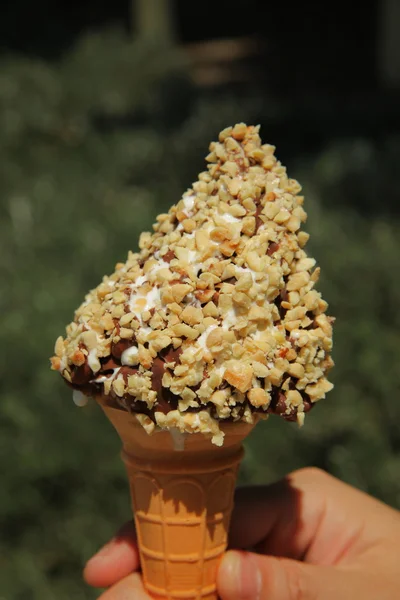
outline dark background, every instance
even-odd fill
[[[400,10],[397,0],[324,3],[179,1],[150,0],[61,2],[16,0],[0,4],[0,385],[0,597],[4,600],[90,599],[97,596],[82,583],[80,572],[86,559],[130,514],[128,491],[116,436],[95,405],[79,410],[72,403],[69,391],[47,365],[54,343],[85,294],[136,246],[140,231],[150,229],[156,215],[175,202],[203,168],[208,145],[221,129],[236,122],[261,123],[263,141],[276,145],[278,156],[303,186],[309,218],[310,250],[322,267],[321,289],[336,317],[334,391],[308,417],[302,430],[274,418],[258,426],[249,441],[240,482],[269,482],[296,468],[314,464],[400,508],[400,353],[399,348],[400,158]]]

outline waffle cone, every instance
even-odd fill
[[[173,437],[168,430],[148,435],[133,415],[107,404],[104,399],[98,399],[106,415],[117,430],[123,444],[122,457],[127,468],[140,555],[144,585],[153,598],[217,600],[216,577],[219,562],[226,549],[230,518],[233,506],[233,496],[239,464],[243,455],[242,442],[254,426],[243,423],[229,423],[222,427],[225,434],[224,445],[218,448],[202,434],[186,434],[184,451],[175,450]]]

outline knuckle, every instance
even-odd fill
[[[285,565],[286,576],[288,595],[288,600],[317,600],[317,599],[312,589],[310,589],[308,579],[303,569],[296,563],[288,561]]]
[[[293,478],[297,480],[313,482],[311,481],[326,481],[332,477],[327,473],[321,469],[317,467],[306,467],[293,472]]]

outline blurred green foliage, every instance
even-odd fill
[[[185,61],[178,52],[128,41],[116,32],[88,35],[56,65],[13,57],[0,61],[0,308],[1,319],[0,338],[3,350],[0,357],[0,467],[2,483],[0,498],[0,596],[5,600],[89,599],[97,596],[81,582],[80,571],[86,559],[130,514],[127,484],[118,455],[120,443],[95,405],[79,410],[72,404],[70,392],[48,365],[54,342],[88,289],[136,247],[139,232],[150,228],[156,214],[176,202],[201,170],[209,141],[224,127],[239,121],[285,124],[285,113],[252,91],[247,97],[199,93],[185,76]],[[318,154],[304,155],[300,138],[293,140],[294,152],[287,151],[290,174],[303,183],[309,215],[310,249],[323,268],[322,289],[337,320],[335,331],[335,390],[308,416],[303,430],[274,418],[260,425],[251,437],[242,470],[242,482],[268,482],[302,466],[314,464],[400,507],[400,373],[399,330],[400,282],[399,277],[400,219],[395,210],[400,192],[397,172],[400,138],[386,134],[378,142],[362,138],[328,142]],[[279,145],[264,126],[263,140]],[[297,134],[285,131],[286,140]]]

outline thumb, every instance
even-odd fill
[[[248,552],[228,551],[223,558],[218,571],[218,590],[221,600],[292,600],[335,600],[339,597],[343,600],[348,597],[343,586],[343,582],[334,567],[315,566],[293,560],[260,555]]]

